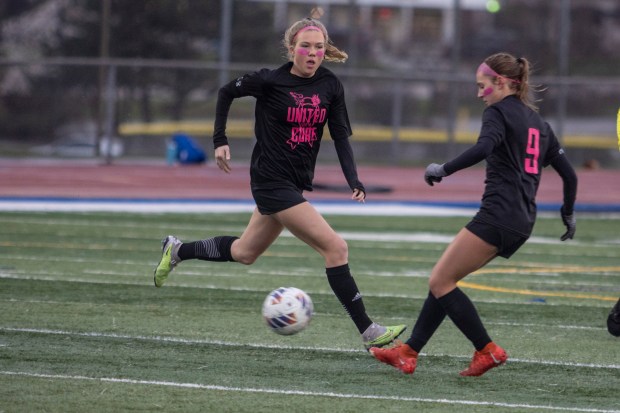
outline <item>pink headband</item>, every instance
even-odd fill
[[[477,71],[489,76],[500,77],[518,84],[520,83],[520,81],[501,75],[496,72],[489,66],[485,63],[484,62],[478,67]]]
[[[311,26],[306,26],[297,31],[293,37],[293,41],[297,36],[297,35],[308,30],[314,30],[318,31],[322,33],[322,31],[318,26],[310,25]]]

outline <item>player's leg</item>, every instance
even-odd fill
[[[414,325],[411,335],[405,344],[409,346],[414,352],[419,353],[434,334],[446,317],[446,313],[443,307],[435,296],[429,291],[420,311],[419,315]]]
[[[385,327],[372,322],[365,309],[362,296],[350,271],[348,263],[348,247],[346,241],[332,229],[327,222],[310,203],[304,202],[275,214],[276,219],[294,235],[320,253],[324,259],[328,281],[332,289],[362,335],[366,346],[382,346],[391,342],[405,330],[406,326]]]
[[[464,228],[447,248],[433,269],[429,281],[430,289],[411,334],[406,343],[413,351],[420,352],[444,320],[447,313],[441,301],[441,297],[448,295],[457,288],[457,281],[484,265],[496,255],[497,249],[483,241]],[[468,307],[467,312],[474,320],[479,318],[473,308],[474,314],[470,314],[472,309]],[[475,332],[482,326],[481,322],[476,324]],[[482,347],[488,343],[484,342]]]
[[[170,235],[162,240],[162,255],[159,262],[154,271],[154,275],[153,279],[155,287],[162,287],[171,271],[174,269],[180,260],[177,253],[181,242],[174,236]]]
[[[408,374],[412,374],[417,364],[417,356],[430,339],[446,317],[446,310],[431,288],[424,303],[408,340],[404,343],[391,349],[370,349],[373,356],[382,362],[393,366]],[[472,243],[468,233],[460,232],[448,247],[436,265],[431,274],[430,283],[435,290],[445,293],[455,289],[457,281],[476,269],[483,265],[495,256],[495,247],[487,251],[486,246],[481,247],[476,242]]]
[[[281,224],[270,215],[261,215],[256,208],[243,234],[239,237],[227,235],[214,237],[206,239],[184,243],[174,236],[168,236],[164,241],[163,253],[159,264],[155,271],[154,279],[156,287],[161,287],[165,282],[169,274],[179,262],[191,259],[197,259],[216,262],[233,261],[248,265],[253,263],[275,240],[281,232],[283,228]]]
[[[308,202],[303,202],[292,207],[274,214],[274,217],[296,237],[310,246],[318,252],[324,259],[326,268],[338,267],[348,263],[348,248],[347,244],[331,227],[318,211]]]
[[[248,225],[239,239],[235,240],[231,246],[231,251],[233,260],[246,265],[251,265],[271,246],[281,233],[284,228],[282,224],[272,215],[263,215],[256,208]]]
[[[432,271],[429,281],[430,291],[443,308],[445,312],[459,329],[472,343],[476,349],[473,360],[469,368],[462,372],[461,375],[472,376],[481,375],[489,369],[505,362],[507,357],[503,349],[493,343],[482,323],[475,306],[463,291],[457,286],[457,282],[485,265],[497,255],[498,251],[497,247],[481,239],[466,228],[463,228],[444,252]]]
[[[611,309],[607,319],[607,327],[609,333],[616,337],[620,337],[620,298],[616,303]]]
[[[438,298],[443,296],[449,293],[457,287],[457,282],[464,278],[469,274],[481,268],[498,255],[497,247],[481,239],[466,228],[463,228],[448,246],[432,270],[429,280],[429,286],[433,295]]]
[[[233,261],[248,265],[253,264],[260,255],[276,240],[284,227],[270,215],[262,215],[255,209],[246,228],[240,237],[230,236],[218,236],[202,240],[184,243],[180,247],[178,253],[180,260],[197,259],[209,261]]]

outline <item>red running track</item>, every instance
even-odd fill
[[[234,164],[232,173],[226,175],[212,163],[199,166],[168,166],[162,161],[119,160],[111,165],[104,165],[95,160],[76,160],[0,159],[0,197],[116,198],[165,199],[251,199],[249,188],[249,172],[247,164]],[[475,167],[460,171],[431,188],[423,180],[423,168],[360,166],[358,170],[360,179],[368,189],[368,200],[388,201],[468,203],[479,202],[484,188],[484,167]],[[592,170],[578,169],[579,184],[577,204],[611,205],[620,206],[620,170]],[[315,184],[334,186],[343,190],[316,190],[305,195],[311,200],[347,200],[349,196],[343,175],[338,165],[317,165]],[[562,203],[562,186],[560,177],[549,167],[544,172],[538,196],[538,203]],[[373,188],[390,188],[387,192],[373,190]]]

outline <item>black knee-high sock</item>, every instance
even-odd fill
[[[459,329],[472,343],[478,351],[482,350],[484,346],[492,341],[483,325],[475,307],[469,298],[457,287],[449,293],[439,298],[438,300],[450,318]]]
[[[446,317],[446,312],[440,303],[438,299],[434,297],[430,290],[421,310],[410,337],[406,343],[414,350],[419,353],[429,340]]]
[[[232,258],[231,251],[232,243],[239,237],[227,236],[218,236],[213,238],[191,242],[184,243],[179,247],[178,255],[181,260],[192,259],[196,259],[221,262],[228,261],[236,261]]]
[[[357,327],[359,332],[363,333],[372,323],[366,312],[362,297],[350,272],[348,264],[336,267],[326,268],[327,279],[333,291]]]

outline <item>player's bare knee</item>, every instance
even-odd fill
[[[429,280],[429,290],[434,297],[439,298],[445,295],[457,287],[456,282],[438,277],[431,277]]]
[[[445,294],[445,292],[448,287],[446,284],[445,280],[439,279],[441,278],[431,276],[428,282],[429,290],[435,297],[439,297]]]
[[[337,261],[348,262],[348,246],[345,240],[340,237],[337,241],[333,242],[329,249],[328,249],[327,253],[332,260]]]
[[[241,257],[236,257],[235,260],[236,261],[240,264],[247,265],[251,265],[255,263],[258,258],[258,256],[254,255],[245,255]]]
[[[258,259],[259,255],[248,253],[242,253],[244,254],[239,254],[239,256],[234,256],[235,261],[241,264],[246,265],[251,265],[256,262],[257,258]]]

